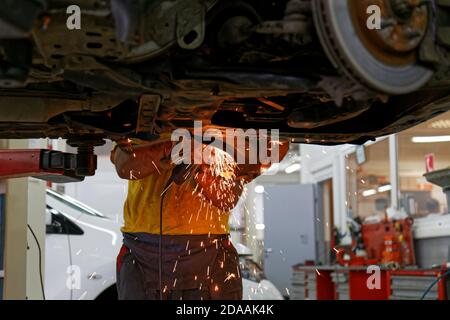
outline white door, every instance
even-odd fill
[[[267,277],[280,291],[283,295],[287,296],[291,286],[292,266],[299,263],[303,263],[306,260],[314,260],[316,255],[315,242],[315,202],[314,189],[313,185],[265,185],[266,196],[264,198],[264,220],[265,224],[264,239],[265,256],[264,265],[264,270]]]
[[[102,218],[90,216],[83,214],[74,223],[83,230],[83,235],[71,234],[70,239],[72,254],[72,262],[76,269],[74,271],[78,273],[79,287],[73,290],[73,299],[82,300],[90,300],[95,299],[103,292],[112,286],[116,284],[116,262],[115,260],[121,245],[121,236],[117,225],[111,221]],[[113,226],[117,228],[116,232],[113,228]]]
[[[70,280],[70,276],[67,272],[70,265],[70,252],[69,239],[68,235],[64,232],[64,228],[58,218],[58,214],[56,210],[48,207],[47,214],[50,218],[47,224],[47,230],[45,246],[45,274],[44,287],[46,299],[53,300],[67,300],[71,299]]]

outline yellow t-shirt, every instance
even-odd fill
[[[180,186],[174,183],[168,188],[163,200],[163,234],[168,235],[229,234],[229,229],[228,221],[229,219],[229,211],[224,211],[214,206],[208,201],[203,200],[197,189],[194,179],[191,178]],[[167,170],[162,170],[141,180],[130,180],[128,186],[128,195],[124,207],[124,225],[121,232],[143,232],[153,234],[159,234],[160,228],[159,220],[160,214],[161,195],[172,174],[172,169]]]

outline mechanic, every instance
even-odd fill
[[[119,299],[153,300],[162,299],[176,300],[180,299],[191,300],[216,299],[227,300],[242,300],[242,282],[239,269],[239,258],[236,250],[230,242],[228,220],[230,211],[236,204],[243,190],[243,186],[261,173],[263,165],[236,165],[219,175],[213,173],[211,166],[206,164],[198,165],[196,173],[192,175],[182,184],[171,183],[172,174],[176,166],[169,159],[174,144],[170,141],[148,144],[128,140],[118,141],[111,154],[111,159],[120,177],[129,180],[128,193],[124,208],[123,245],[117,258],[117,283]],[[288,142],[279,146],[280,161],[288,151]],[[162,227],[160,235],[160,214],[162,214]]]

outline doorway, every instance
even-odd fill
[[[314,220],[316,215],[315,208],[314,185],[310,184],[294,184],[290,185],[275,185],[265,186],[266,194],[264,204],[264,221],[266,226],[264,234],[264,246],[265,250],[264,265],[264,270],[267,277],[285,296],[289,296],[289,288],[291,288],[292,266],[307,261],[314,261],[316,252],[315,245],[315,235]]]

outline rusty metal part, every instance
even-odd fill
[[[66,25],[67,14],[64,12],[57,12],[52,15],[47,29],[34,29],[32,33],[33,39],[40,54],[43,59],[46,66],[51,69],[62,69],[71,67],[68,62],[81,56],[90,57],[96,57],[111,61],[115,61],[124,57],[127,52],[126,48],[117,41],[113,21],[100,16],[92,15],[83,15],[82,29],[78,30],[73,30],[68,32]],[[84,63],[86,69],[90,67]],[[69,35],[70,41],[67,40]]]
[[[205,35],[205,22],[206,8],[203,3],[198,2],[194,1],[190,1],[182,5],[176,16],[177,18],[176,22],[177,26],[176,31],[177,38],[177,42],[180,47],[184,49],[192,50],[198,48],[203,42]]]
[[[255,28],[255,33],[266,34],[270,34],[276,36],[282,36],[286,41],[297,44],[302,45],[306,44],[312,41],[312,30],[313,22],[309,14],[311,7],[311,0],[291,0],[286,3],[285,15],[282,20],[268,21],[264,21]]]
[[[255,32],[262,34],[306,34],[310,29],[311,23],[308,21],[300,21],[302,20],[294,21],[285,21],[279,20],[281,21],[266,21],[262,23],[255,28]]]
[[[358,83],[339,77],[323,76],[321,80],[318,85],[324,90],[325,90],[337,106],[342,106],[345,97],[351,97],[358,101],[367,101],[371,98],[374,98],[375,96],[369,92],[362,86]]]
[[[261,97],[262,98],[258,98],[257,100],[279,111],[284,111],[285,109],[285,107],[281,106],[281,105],[269,100],[265,98]]]
[[[417,50],[425,35],[428,25],[428,7],[422,4],[422,0],[350,0],[349,7],[354,25],[359,38],[365,45],[369,52],[385,63],[390,65],[399,66],[407,65],[416,62]],[[367,8],[371,5],[377,5],[381,10],[381,29],[377,29],[371,30],[367,28],[367,18],[368,20]]]
[[[86,111],[95,112],[104,111],[112,108],[118,104],[123,100],[123,96],[115,96],[98,94],[91,96],[76,94],[72,94],[68,92],[64,94],[48,92],[36,93],[25,92],[20,89],[15,91],[11,91],[7,94],[0,90],[0,122],[12,122],[14,121],[26,123],[45,123],[53,117],[65,112],[76,111]],[[14,112],[7,108],[3,108],[3,106],[13,106]]]
[[[94,153],[94,146],[100,146],[105,144],[105,140],[99,138],[95,136],[89,136],[87,135],[83,137],[72,137],[67,140],[67,144],[73,147],[77,148],[76,162],[75,173],[78,176],[93,176],[97,168],[97,157]]]
[[[359,115],[371,107],[366,103],[348,103],[348,101],[340,107],[338,107],[333,103],[324,104],[317,108],[309,108],[305,110],[299,109],[295,109],[289,116],[287,120],[288,125],[293,128],[310,129],[322,127],[335,123],[351,119]]]
[[[420,60],[434,66],[433,67],[437,70],[433,78],[430,82],[432,85],[440,82],[444,79],[447,79],[450,75],[450,71],[448,67],[450,66],[450,1],[445,0],[443,1],[437,1],[436,5],[432,6],[432,11],[431,15],[433,22],[432,27],[427,29],[427,33],[422,43],[420,50]]]
[[[188,49],[196,48],[203,42],[205,30],[205,14],[216,4],[218,0],[179,0],[175,1],[159,1],[154,6],[150,6],[147,11],[143,13],[142,17],[140,42],[130,48],[127,54],[121,61],[125,63],[138,63],[149,59],[160,54],[177,43],[183,48]],[[194,12],[199,13],[201,17],[194,16]]]
[[[141,133],[140,132],[152,134],[154,133],[155,124],[155,120],[161,103],[161,97],[157,95],[144,95],[140,98],[139,105],[139,109],[136,130],[137,133]]]

